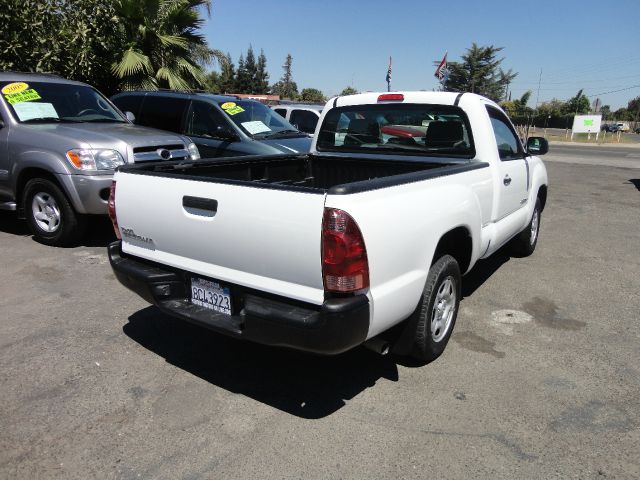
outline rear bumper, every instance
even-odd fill
[[[308,304],[226,283],[231,291],[233,306],[233,315],[226,315],[192,304],[189,298],[191,273],[141,260],[121,253],[121,241],[109,245],[108,252],[111,265],[118,280],[125,286],[166,313],[230,336],[268,345],[289,347],[299,350],[323,354],[337,354],[353,348],[366,340],[369,327],[369,301],[365,295],[342,298],[328,299],[321,305]]]

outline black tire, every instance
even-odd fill
[[[512,240],[511,247],[513,252],[517,255],[523,257],[530,256],[535,250],[538,240],[541,221],[541,203],[539,198],[537,198],[531,220],[530,221],[525,229]]]
[[[411,356],[419,360],[429,362],[440,356],[446,347],[455,325],[461,294],[461,275],[459,266],[456,260],[450,255],[444,255],[433,264],[429,271],[423,292],[417,307],[409,321],[417,325],[414,337],[414,344]],[[439,306],[436,302],[442,289],[452,292],[453,299],[449,296],[448,308],[452,309],[451,316],[447,315],[446,325],[441,325],[441,329],[437,328],[438,318],[442,319],[437,310]],[[432,324],[436,327],[434,332]]]
[[[84,234],[86,227],[86,218],[76,213],[66,196],[57,185],[48,179],[36,178],[28,181],[24,188],[23,203],[25,215],[30,229],[35,238],[43,244],[55,246],[69,246],[75,244]],[[36,218],[37,213],[41,214],[41,218]],[[47,225],[52,225],[49,230]]]

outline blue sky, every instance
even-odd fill
[[[640,94],[640,0],[590,1],[486,1],[338,0],[213,0],[212,16],[207,21],[205,32],[211,47],[230,53],[235,64],[251,43],[256,53],[264,49],[272,84],[282,76],[282,65],[288,52],[293,56],[293,77],[299,88],[314,87],[331,97],[350,84],[359,90],[386,90],[385,78],[389,57],[393,57],[392,90],[432,89],[437,86],[433,65],[447,50],[449,60],[456,62],[471,44],[503,46],[503,67],[519,73],[512,85],[513,96],[518,97],[527,90],[534,91],[529,105],[535,106],[540,68],[543,72],[539,100],[568,99],[583,87],[587,95],[599,95],[603,103],[617,109]],[[638,87],[614,93],[602,93],[632,87]]]

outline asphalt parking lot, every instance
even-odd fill
[[[166,317],[120,285],[112,275],[104,250],[113,236],[108,221],[94,222],[94,231],[84,246],[68,249],[49,248],[32,241],[24,224],[7,213],[0,213],[0,244],[3,257],[0,277],[0,478],[226,478],[600,478],[640,478],[640,240],[640,169],[606,165],[606,158],[594,165],[572,162],[552,155],[547,163],[551,183],[537,251],[531,258],[513,258],[502,251],[481,263],[464,279],[464,296],[453,338],[441,359],[421,368],[359,348],[338,357],[318,357],[238,342]]]

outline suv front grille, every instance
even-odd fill
[[[162,145],[150,146],[136,147],[133,149],[134,157],[134,162],[156,161],[167,160],[183,160],[189,158],[189,153],[183,144],[173,144],[171,145]]]

